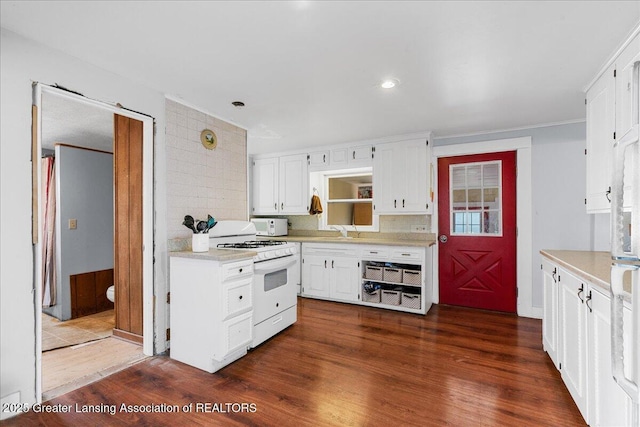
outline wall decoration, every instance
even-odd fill
[[[208,129],[206,129],[201,132],[201,142],[203,146],[207,149],[212,150],[216,148],[217,144],[217,137],[213,131]]]

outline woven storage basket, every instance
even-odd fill
[[[383,267],[371,266],[366,266],[365,271],[365,278],[371,280],[382,280],[383,276]]]
[[[383,280],[387,282],[391,282],[402,283],[403,270],[401,268],[397,268],[385,267],[384,270],[383,276]]]
[[[413,270],[405,269],[403,272],[403,283],[407,284],[416,285],[421,285],[422,278],[421,271],[419,270]]]
[[[401,306],[408,308],[415,309],[421,309],[421,295],[417,294],[407,293],[403,292],[401,299]]]
[[[381,301],[381,303],[391,305],[400,305],[401,299],[401,293],[400,291],[390,290],[382,290]]]
[[[362,294],[362,301],[365,302],[380,303],[381,299],[381,291],[382,290],[378,289],[370,293],[363,291]]]

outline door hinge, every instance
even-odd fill
[[[516,227],[516,237],[520,236],[519,235],[519,229],[520,228]]]
[[[167,304],[170,304],[170,292],[167,292],[167,296],[166,301]]]
[[[166,341],[170,341],[170,328],[167,328],[166,331]]]
[[[516,298],[518,298],[519,294],[519,288],[516,288]]]

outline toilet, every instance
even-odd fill
[[[112,302],[115,302],[115,286],[113,285],[107,289],[106,294],[107,299]]]

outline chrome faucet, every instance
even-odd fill
[[[346,227],[342,226],[336,226],[332,225],[331,228],[335,230],[340,232],[342,236],[342,237],[346,238],[347,236],[347,231]],[[340,227],[340,229],[338,228],[336,227]]]

